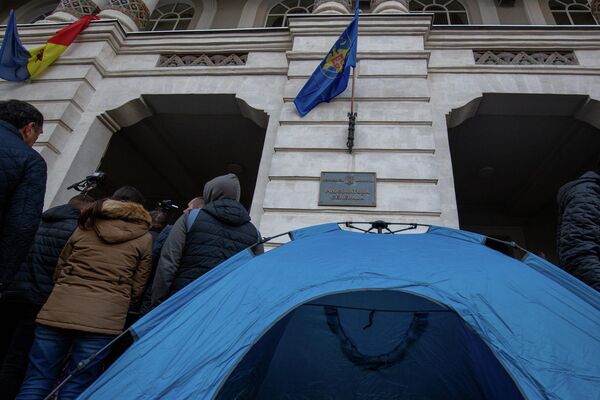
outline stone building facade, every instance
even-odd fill
[[[6,20],[10,8],[16,9],[21,37],[27,48],[39,45],[64,24],[88,13],[100,16],[44,75],[30,83],[0,82],[0,99],[17,98],[34,103],[46,116],[45,133],[35,145],[50,166],[45,206],[59,205],[73,195],[65,187],[100,168],[107,171],[109,189],[128,182],[140,187],[150,199],[173,198],[181,203],[200,192],[205,181],[213,175],[230,171],[238,174],[244,186],[243,200],[265,237],[312,224],[336,221],[367,221],[414,222],[467,228],[517,242],[553,257],[554,197],[559,186],[591,166],[600,152],[600,1],[576,0],[373,0],[360,2],[361,13],[355,98],[358,113],[353,153],[346,149],[351,90],[300,118],[292,100],[350,20],[352,6],[348,0],[8,0],[0,5],[0,20]],[[333,172],[376,172],[376,206],[372,207],[318,205],[321,172]]]

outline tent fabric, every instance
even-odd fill
[[[600,311],[600,294],[545,261],[528,254],[522,262],[485,247],[481,236],[450,229],[436,227],[424,234],[374,235],[344,231],[332,224],[295,231],[291,236],[295,240],[255,258],[248,250],[235,256],[192,283],[138,322],[132,328],[139,340],[84,393],[79,399],[105,399],[109,398],[150,399],[160,398],[193,399],[214,399],[236,367],[269,330],[304,304],[337,293],[372,290],[397,291],[421,297],[451,310],[484,342],[515,383],[523,396],[529,399],[597,399],[600,382]]]
[[[321,298],[299,307],[278,323],[255,344],[228,378],[216,400],[321,399],[488,399],[493,400],[522,399],[516,385],[485,344],[454,312],[422,298],[401,292],[383,291],[354,291]]]

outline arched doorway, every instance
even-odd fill
[[[202,195],[204,183],[216,176],[232,172],[239,176],[241,187],[241,202],[249,209],[252,202],[264,142],[268,116],[263,112],[252,108],[233,95],[145,95],[116,109],[108,111],[100,117],[104,122],[121,127],[112,137],[98,168],[107,175],[105,184],[94,192],[96,196],[106,196],[122,185],[131,185],[141,189],[147,200],[146,208],[153,209],[160,200],[169,199],[184,207],[191,198]]]
[[[523,399],[512,379],[487,346],[461,318],[450,309],[419,296],[399,291],[383,290],[367,290],[342,293],[322,297],[298,307],[277,323],[255,343],[222,386],[217,399],[257,400],[262,399],[382,399]]]
[[[559,187],[578,177],[595,165],[600,154],[600,134],[598,117],[599,103],[581,95],[485,94],[460,108],[453,110],[448,116],[448,131],[459,218],[461,228],[505,240],[512,241],[556,263],[555,238],[557,215],[556,197]]]

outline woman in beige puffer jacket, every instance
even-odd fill
[[[25,380],[17,399],[31,399],[44,398],[52,389],[61,370],[61,361],[71,350],[69,370],[73,369],[77,364],[102,348],[123,330],[130,303],[140,299],[150,271],[152,238],[150,234],[151,218],[142,205],[143,197],[135,188],[127,187],[118,190],[111,199],[100,200],[82,213],[78,228],[71,237],[62,252],[54,275],[56,285],[37,317],[36,336],[30,354],[30,363]],[[66,384],[58,395],[60,399],[74,399],[100,375],[101,362],[106,356],[106,350]]]

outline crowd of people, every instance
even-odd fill
[[[0,399],[44,399],[56,386],[62,375],[74,371],[81,362],[97,355],[60,388],[59,399],[75,399],[95,380],[106,366],[110,351],[106,348],[132,321],[131,316],[143,315],[197,278],[236,253],[250,247],[258,254],[263,251],[260,232],[250,221],[250,216],[239,200],[241,191],[239,180],[234,174],[219,176],[205,184],[202,196],[190,200],[188,207],[174,224],[166,226],[166,214],[161,210],[147,211],[142,193],[132,186],[121,187],[108,198],[94,200],[88,195],[76,195],[66,204],[51,208],[42,214],[46,177],[46,165],[43,158],[32,147],[43,129],[43,116],[35,107],[25,102],[13,100],[0,102],[0,310],[3,320],[0,339]]]
[[[240,202],[240,182],[234,174],[219,176],[206,183],[202,195],[191,200],[187,208],[173,225],[166,225],[166,214],[161,210],[147,211],[142,193],[132,186],[120,187],[110,198],[94,199],[87,195],[76,195],[67,203],[42,212],[47,174],[45,161],[32,147],[43,130],[43,116],[33,105],[16,100],[0,101],[0,310],[2,321],[0,332],[0,399],[43,399],[54,389],[63,374],[71,372],[84,360],[97,353],[87,365],[60,388],[59,399],[74,399],[96,379],[105,367],[109,351],[103,351],[132,321],[131,315],[143,315],[228,258],[249,247],[257,254],[263,252],[260,233],[251,222],[248,212]],[[561,266],[600,292],[600,166],[560,189],[559,210],[558,250]]]

